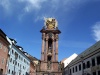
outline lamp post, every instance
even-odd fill
[[[15,52],[15,59],[14,70],[14,75],[15,75],[15,69],[16,61],[18,57],[18,53]]]

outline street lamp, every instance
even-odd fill
[[[14,75],[15,75],[15,69],[16,61],[18,57],[18,53],[15,52],[15,59],[14,70]]]

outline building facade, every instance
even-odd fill
[[[68,58],[61,62],[64,63],[64,68],[73,60],[78,56],[75,52],[73,55],[72,55]]]
[[[10,42],[9,50],[10,48],[9,53],[9,57],[10,55],[9,60],[7,64],[8,66],[7,72],[7,75],[29,75],[30,67],[30,61],[26,55],[24,53],[23,48],[15,44],[18,43],[13,39],[9,39],[8,37],[8,41]]]
[[[46,18],[45,21],[45,25],[41,31],[40,31],[42,34],[42,45],[41,58],[39,66],[41,68],[37,69],[37,74],[40,75],[61,75],[62,74],[60,66],[60,63],[58,61],[58,35],[61,33],[59,29],[58,28],[57,21],[53,18]]]
[[[0,75],[5,74],[6,74],[7,70],[5,69],[7,69],[7,65],[5,64],[7,64],[7,60],[9,56],[8,55],[9,46],[9,42],[7,41],[7,37],[5,33],[0,29]]]
[[[72,61],[68,64],[70,65],[67,65],[64,69],[64,73],[62,74],[67,75],[100,75],[100,41],[98,41],[98,42],[83,52],[79,55]]]
[[[26,56],[30,59],[30,75],[36,75],[36,68],[39,62],[40,61],[36,58],[30,55]]]

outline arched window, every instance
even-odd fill
[[[13,61],[13,65],[15,63],[14,59]]]
[[[17,65],[17,61],[16,60],[15,65]]]
[[[12,74],[14,74],[14,72],[12,70]]]
[[[83,63],[83,69],[87,68],[86,67],[85,63]]]
[[[24,58],[24,63],[26,63],[26,60]]]
[[[10,58],[10,62],[12,62],[12,58]]]
[[[48,47],[50,51],[52,48],[52,39],[49,39],[48,43]]]
[[[8,72],[10,75],[10,68]]]
[[[19,64],[18,62],[18,66],[19,68]]]
[[[19,58],[20,60],[20,56],[19,54]]]
[[[14,54],[14,50],[12,48],[12,54]]]

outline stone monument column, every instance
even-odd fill
[[[55,46],[54,42],[55,43],[53,38],[53,42],[52,46],[53,44],[52,53],[52,62],[56,61],[55,60],[55,55],[54,48],[55,50]]]
[[[56,54],[55,52],[56,57],[56,61],[58,61],[58,34],[56,34]]]
[[[47,75],[49,74],[52,75],[50,74],[55,75],[62,75],[62,72],[58,69],[59,65],[58,58],[58,36],[61,32],[58,28],[58,24],[56,19],[52,18],[45,18],[44,26],[42,30],[40,31],[42,34],[42,48],[41,53],[40,68],[40,72],[39,70],[40,74],[38,75]]]
[[[46,45],[45,56],[45,60],[47,63],[47,58],[48,46],[48,35],[47,33],[46,40]]]
[[[41,57],[41,61],[44,61],[44,55],[45,43],[45,33],[42,33],[42,46]]]

